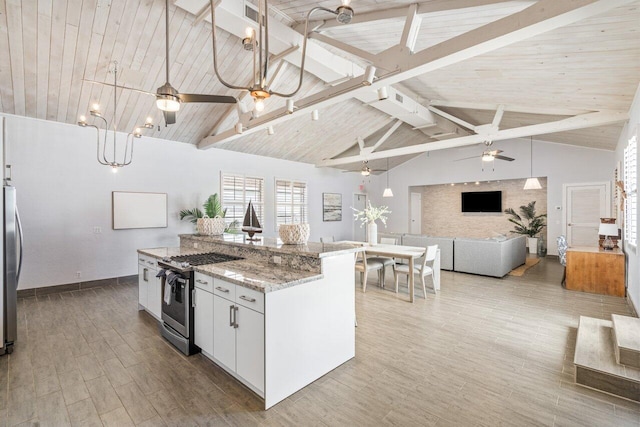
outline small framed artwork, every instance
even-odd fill
[[[338,221],[342,221],[342,194],[338,193],[323,193],[323,222]]]

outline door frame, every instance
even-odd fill
[[[413,194],[417,194],[419,196],[420,200],[420,214],[418,218],[419,222],[419,232],[416,234],[421,234],[422,232],[421,224],[422,206],[422,193],[420,192],[414,191],[410,191],[409,198],[409,205],[408,226],[408,230],[411,235],[412,233],[412,204]]]
[[[365,208],[368,200],[368,195],[365,193],[353,193],[352,198],[352,210],[353,208],[356,200],[356,196],[364,196],[365,198]],[[357,221],[353,220],[352,231],[352,239],[355,240],[356,234],[356,227],[360,227],[360,226]],[[365,230],[365,242],[367,238],[368,237]]]
[[[597,182],[575,183],[564,183],[562,187],[563,188],[562,201],[563,212],[562,219],[562,234],[567,237],[567,216],[568,212],[567,197],[567,191],[569,187],[577,187],[590,186],[603,185],[604,183],[605,189],[605,197],[606,201],[605,206],[605,217],[611,218],[611,207],[612,203],[611,194],[611,181],[599,181]]]

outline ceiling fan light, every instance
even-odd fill
[[[264,109],[265,108],[264,99],[260,97],[256,97],[254,101],[255,103],[255,110],[259,112],[262,112]]]
[[[176,98],[171,95],[157,95],[156,104],[158,108],[163,111],[170,112],[175,112],[179,111],[180,107],[180,102]]]
[[[292,99],[287,99],[286,104],[287,115],[288,114],[293,114],[294,110],[294,100]]]
[[[490,162],[494,160],[494,156],[489,153],[484,153],[482,156],[482,161],[485,162]]]
[[[393,193],[391,189],[392,188],[386,188],[383,193],[383,197],[393,197]]]
[[[526,190],[534,190],[541,189],[542,187],[538,179],[533,177],[532,178],[528,178],[526,181],[523,189]]]

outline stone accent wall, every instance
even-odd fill
[[[421,187],[422,193],[422,234],[445,237],[469,237],[480,238],[493,237],[494,233],[509,234],[513,229],[513,224],[509,222],[506,213],[461,213],[461,193],[477,191],[502,191],[502,209],[512,208],[518,213],[520,205],[525,205],[534,200],[536,201],[536,209],[538,214],[547,213],[547,178],[538,178],[543,188],[539,190],[523,190],[525,179],[508,180],[474,183],[476,182],[462,183],[425,186]],[[546,226],[542,232],[547,242]]]

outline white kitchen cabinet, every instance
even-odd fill
[[[237,308],[235,321],[236,325],[236,374],[261,391],[265,390],[264,389],[264,315],[253,310],[242,306],[236,305]]]
[[[228,300],[217,295],[214,295],[213,318],[213,355],[215,360],[231,371],[235,373],[236,365],[236,332],[234,326],[233,319],[235,306],[234,302]]]
[[[194,313],[194,341],[197,346],[201,348],[202,352],[209,356],[213,356],[214,340],[213,324],[214,308],[214,295],[211,293],[197,287],[195,288]]]
[[[139,255],[139,278],[138,301],[140,306],[144,307],[144,309],[158,319],[161,319],[161,308],[162,298],[161,279],[156,277],[157,271],[157,265],[155,261]]]
[[[139,266],[139,290],[138,295],[139,299],[138,301],[140,306],[146,308],[148,304],[148,296],[149,280],[151,279],[150,275],[149,268],[141,264]]]
[[[162,299],[161,278],[156,278],[157,270],[149,269],[149,278],[147,292],[147,309],[152,315],[158,319],[161,319]]]

